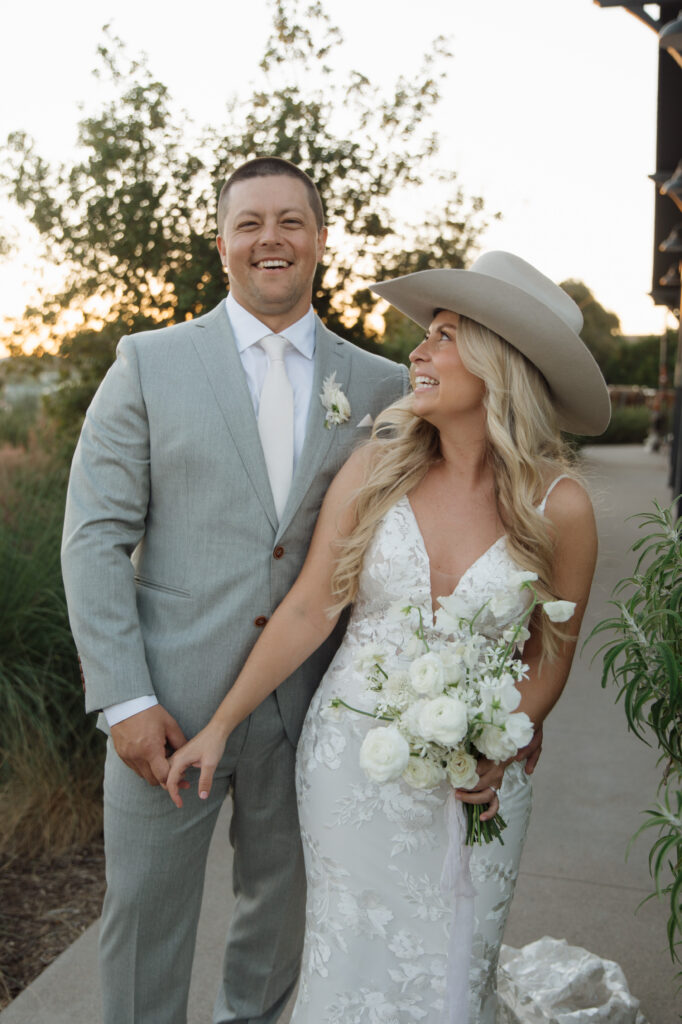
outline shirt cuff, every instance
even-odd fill
[[[152,695],[146,695],[141,697],[135,698],[119,703],[111,705],[102,709],[109,727],[111,727],[128,718],[140,712],[155,706],[159,703],[157,698]]]

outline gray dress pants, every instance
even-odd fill
[[[275,1024],[298,977],[304,929],[305,883],[294,784],[295,749],[285,735],[275,698],[271,696],[232,734],[207,801],[197,799],[197,772],[188,773],[191,789],[183,792],[184,808],[176,809],[165,790],[147,785],[119,759],[110,740],[107,755],[104,792],[107,886],[100,936],[100,960],[105,1024],[186,1024],[188,993],[208,848],[222,802],[230,792],[234,805],[230,837],[234,852],[233,885],[236,898],[235,912],[228,929],[223,972],[214,1010],[214,1024]]]

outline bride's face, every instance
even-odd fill
[[[436,314],[422,342],[410,353],[411,377],[414,391],[413,398],[413,411],[439,428],[454,418],[465,416],[485,416],[483,402],[485,391],[484,382],[465,367],[459,354],[457,343],[458,314],[444,310]]]

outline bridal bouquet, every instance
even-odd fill
[[[370,691],[376,695],[373,711],[362,711],[337,698],[332,701],[332,707],[344,707],[384,723],[366,733],[360,752],[360,765],[370,779],[382,783],[402,778],[414,788],[432,789],[446,778],[454,788],[473,788],[478,781],[477,758],[482,755],[497,763],[512,757],[531,740],[535,728],[526,713],[517,711],[522,696],[517,686],[525,680],[529,669],[516,652],[529,635],[527,624],[539,601],[533,585],[535,573],[520,571],[474,614],[457,593],[440,599],[434,627],[426,626],[420,609],[409,604],[392,608],[392,614],[405,617],[412,623],[412,634],[402,654],[391,657],[377,644],[360,649],[353,666],[367,677]],[[481,805],[465,804],[467,815],[467,845],[499,839],[506,824],[499,813],[492,820],[480,821]],[[570,601],[543,602],[544,612],[554,621],[568,621],[576,606]],[[500,622],[508,624],[500,631]]]

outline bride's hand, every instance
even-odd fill
[[[477,785],[470,789],[455,789],[455,795],[457,799],[465,803],[478,804],[487,804],[488,808],[479,815],[482,821],[490,820],[497,814],[499,807],[498,791],[502,783],[505,769],[509,761],[498,764],[483,757],[478,760],[477,769],[479,780]]]
[[[183,803],[179,792],[180,788],[188,788],[183,776],[187,768],[195,767],[200,769],[198,789],[200,799],[204,800],[208,798],[216,768],[224,752],[226,737],[224,732],[212,721],[192,739],[174,753],[170,760],[170,768],[165,787],[176,806],[181,809]]]

